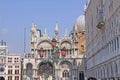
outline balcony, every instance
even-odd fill
[[[98,10],[97,19],[97,26],[95,26],[99,29],[102,29],[105,25],[105,19],[103,13],[103,9],[99,9],[101,10]]]

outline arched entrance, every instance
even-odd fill
[[[0,77],[0,80],[5,80],[5,78],[4,77]]]
[[[26,66],[26,74],[29,79],[30,80],[32,80],[33,71],[33,67],[32,63],[27,63]]]
[[[62,61],[60,64],[60,71],[61,69],[60,74],[63,74],[61,75],[62,76],[58,75],[61,79],[62,80],[72,80],[72,68],[71,70],[72,66],[71,62],[67,61]]]
[[[52,63],[48,61],[44,61],[40,63],[38,67],[38,75],[40,75],[42,79],[46,80],[51,77],[53,78],[54,76],[54,69]]]
[[[85,72],[81,71],[79,73],[79,80],[84,80],[84,73]]]

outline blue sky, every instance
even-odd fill
[[[24,28],[26,28],[26,39],[27,45],[26,43],[27,51],[28,52],[29,52],[29,48],[30,30],[32,22],[34,22],[36,25],[36,27],[42,30],[42,34],[44,32],[44,28],[48,29],[47,30],[47,32],[51,38],[54,34],[54,30],[56,21],[58,22],[59,30],[59,36],[63,36],[64,34],[64,29],[67,28],[69,33],[72,30],[73,26],[74,23],[78,16],[84,13],[84,5],[86,0],[0,0],[0,40],[2,40],[6,41],[9,48],[9,52],[12,53],[17,53],[22,55],[24,51]]]

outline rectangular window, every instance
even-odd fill
[[[19,62],[19,58],[17,58],[17,62]]]
[[[12,62],[12,58],[8,57],[8,62]]]
[[[12,68],[12,66],[8,66],[8,68]]]
[[[5,62],[3,61],[5,60],[1,59],[1,63]]]
[[[15,76],[15,80],[19,80],[19,76]]]
[[[19,66],[15,66],[15,68],[19,68]]]
[[[8,76],[8,80],[12,80],[12,76]]]
[[[114,41],[115,47],[115,51],[116,49],[116,38]]]
[[[19,74],[19,70],[15,70],[15,74]]]
[[[119,50],[119,38],[117,36],[117,47]]]
[[[15,62],[19,62],[19,58],[14,58],[14,62],[17,63]]]
[[[8,74],[12,74],[12,70],[8,70]]]
[[[14,58],[14,62],[16,62],[16,58]]]

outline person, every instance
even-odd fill
[[[89,77],[88,80],[97,80],[97,79],[93,77]]]
[[[0,80],[5,80],[4,77],[0,77]]]

